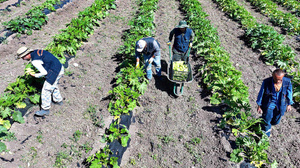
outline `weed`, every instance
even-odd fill
[[[138,158],[140,161],[141,157],[141,154],[139,152],[138,154]]]
[[[32,161],[34,165],[36,162],[35,160],[37,156],[37,149],[36,151],[35,147],[31,147],[29,151],[25,156],[21,156],[23,157],[22,160],[22,161],[26,162],[30,165],[31,162],[32,164]]]
[[[143,134],[139,132],[138,131],[137,135],[142,138],[143,136]]]
[[[40,130],[36,133],[38,133],[37,137],[36,137],[39,143],[43,144],[42,140],[43,138],[43,134],[42,136],[43,132]]]
[[[164,135],[166,136],[158,136],[159,139],[165,144],[169,144],[169,142],[173,141],[174,143],[174,138],[172,136],[168,136]]]
[[[61,146],[61,147],[66,148],[69,146],[65,143],[64,142]]]
[[[134,158],[130,158],[130,164],[132,165],[136,165],[136,162]]]
[[[194,144],[195,145],[200,143],[201,142],[200,138],[196,138],[198,137],[191,139],[192,144]]]
[[[59,152],[56,156],[56,158],[54,166],[57,167],[65,167],[67,163],[71,161],[72,159],[71,155],[70,157],[66,152]]]
[[[82,132],[78,130],[74,132],[76,133],[73,134],[73,137],[70,137],[68,138],[75,142],[77,143],[79,140],[82,134]]]
[[[72,71],[65,70],[64,75],[70,76],[74,73]]]
[[[195,99],[193,96],[189,96],[187,102],[191,102],[196,100]]]
[[[88,153],[91,149],[92,151],[92,148],[90,144],[88,143],[90,142],[88,142],[84,143],[81,147],[81,149],[82,149],[86,152],[84,153]]]
[[[154,159],[152,160],[157,160],[157,154],[153,154],[150,156]]]
[[[171,110],[168,104],[167,106],[167,111],[163,114],[167,115],[171,113]]]
[[[83,114],[85,115],[89,115],[89,117],[92,121],[95,126],[102,128],[105,126],[103,117],[102,115],[98,115],[96,114],[97,112],[96,108],[98,107],[95,105],[89,105],[89,106],[85,113]]]

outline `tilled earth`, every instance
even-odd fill
[[[136,13],[137,5],[135,0],[116,0],[117,9],[110,11],[110,15],[99,23],[101,24],[83,45],[77,55],[68,62],[69,66],[65,71],[65,75],[60,81],[60,90],[65,99],[63,106],[53,105],[50,116],[43,118],[34,118],[33,113],[40,108],[36,106],[29,109],[25,117],[25,124],[14,123],[11,129],[16,135],[17,141],[5,142],[10,152],[4,153],[0,156],[0,167],[6,168],[21,167],[54,167],[59,165],[67,167],[85,167],[82,163],[86,157],[91,155],[104,146],[100,141],[105,129],[113,119],[107,110],[108,100],[108,91],[112,89],[119,62],[115,57],[117,55],[119,46],[123,44],[122,39],[123,32],[129,29],[128,22]],[[211,106],[209,102],[209,95],[201,85],[201,76],[197,69],[203,65],[203,60],[199,58],[192,52],[190,61],[194,68],[194,81],[184,85],[184,95],[177,98],[173,95],[173,85],[166,77],[166,69],[169,58],[167,42],[169,33],[185,15],[180,10],[179,2],[174,0],[160,0],[155,15],[156,32],[155,37],[161,45],[162,50],[163,80],[159,80],[155,77],[148,86],[146,93],[139,98],[140,106],[133,111],[133,117],[130,129],[131,138],[130,145],[122,157],[121,167],[212,167],[237,167],[239,166],[229,161],[229,154],[233,149],[232,136],[228,137],[226,133],[218,129],[217,125],[222,115],[222,108],[217,106]],[[255,101],[263,79],[270,76],[274,67],[265,65],[259,58],[260,54],[246,46],[241,37],[244,33],[239,24],[230,19],[210,0],[199,0],[212,23],[218,30],[222,46],[231,56],[231,60],[236,68],[242,72],[244,82],[249,88],[250,100],[253,111],[253,115],[259,117],[256,113],[256,106]],[[5,43],[0,44],[1,62],[0,76],[1,82],[0,90],[2,94],[7,85],[15,80],[18,75],[22,75],[25,66],[22,60],[13,60],[18,48],[24,45],[33,48],[45,48],[52,40],[52,36],[59,33],[72,18],[76,18],[78,12],[92,4],[93,0],[80,1],[74,0],[62,8],[50,14],[48,23],[39,31],[34,31],[32,36],[23,35],[18,38],[14,35],[10,36]],[[287,113],[278,126],[274,127],[270,141],[271,146],[268,151],[270,160],[277,160],[279,167],[300,167],[299,154],[299,107]],[[27,12],[29,5],[40,3],[44,1],[23,1],[29,4],[17,8],[13,7],[11,11],[0,11],[0,22],[7,21],[10,17],[20,15]],[[246,2],[239,0],[257,19],[266,24],[271,25],[266,17],[257,12]],[[101,122],[102,127],[98,127],[93,124],[89,111],[95,112]],[[292,36],[287,36],[287,42],[298,52],[299,45]],[[76,140],[74,134],[78,131],[82,133],[80,140]],[[2,10],[10,3],[16,2],[11,0],[0,6]],[[90,151],[84,150],[83,145],[93,147]],[[192,143],[195,138],[199,139],[198,143]],[[63,158],[60,163],[57,158]]]

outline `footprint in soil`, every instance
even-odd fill
[[[33,117],[36,123],[34,124],[39,124],[39,123],[44,121],[48,122],[48,119],[44,116],[40,117],[35,115]]]

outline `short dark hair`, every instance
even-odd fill
[[[279,69],[274,70],[272,74],[274,75],[281,76],[283,74],[285,74],[284,70],[277,68]]]

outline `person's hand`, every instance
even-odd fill
[[[257,111],[259,114],[262,114],[262,110],[260,106],[258,106]]]
[[[153,62],[154,58],[152,56],[148,61],[149,65],[150,64]]]
[[[291,105],[288,105],[287,108],[287,112],[291,111],[292,107],[291,109]]]
[[[35,74],[33,73],[28,73],[32,76],[35,77]]]
[[[192,48],[192,43],[189,43],[189,48]]]
[[[168,40],[167,45],[171,45],[171,41],[169,41]]]
[[[139,62],[136,62],[136,68],[140,68]]]

